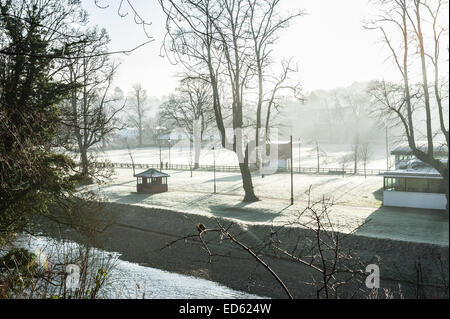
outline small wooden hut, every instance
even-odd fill
[[[167,178],[171,176],[155,169],[150,169],[146,171],[135,175],[137,179],[137,192],[140,193],[151,194],[167,192],[168,188]]]

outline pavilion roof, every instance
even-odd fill
[[[134,175],[137,177],[145,177],[149,178],[164,177],[169,177],[171,176],[167,174],[152,168],[145,171],[144,172]]]

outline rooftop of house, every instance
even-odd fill
[[[385,172],[378,175],[388,177],[402,177],[417,178],[438,179],[442,179],[442,177],[438,171],[429,165],[417,159],[414,158],[399,166],[396,170]],[[440,161],[444,162],[447,160],[442,160]]]
[[[400,145],[395,148],[395,149],[391,151],[391,155],[413,155],[413,153],[409,145]],[[448,156],[448,148],[446,145],[442,144],[434,144],[433,147],[433,153],[437,156]],[[428,148],[428,146],[424,143],[420,145],[419,144],[418,149],[424,152],[427,152]]]

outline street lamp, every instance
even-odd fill
[[[301,140],[299,137],[299,158],[298,162],[299,168],[299,173],[301,173]]]
[[[161,142],[161,133],[167,129],[165,127],[157,126],[156,129],[158,133],[158,137],[159,151],[160,165],[160,169],[163,169],[162,155]]]
[[[168,161],[169,165],[169,169],[170,169],[171,161],[171,140],[169,136],[168,140],[169,148],[169,163]]]
[[[213,164],[214,180],[214,194],[216,194],[216,175],[215,162],[216,164],[215,157],[215,148],[213,145],[212,149],[213,153]]]
[[[162,159],[161,142],[161,139],[160,134],[158,138],[159,150],[160,165],[160,169],[162,169],[163,168]]]
[[[295,204],[294,203],[293,190],[293,138],[291,134],[290,139],[290,151],[291,159],[290,163],[291,183],[291,205]]]
[[[386,143],[386,166],[388,172],[390,170],[389,155],[389,143],[388,126],[386,121],[385,126],[385,137]]]

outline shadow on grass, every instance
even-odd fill
[[[383,188],[381,188],[372,193],[375,199],[379,201],[383,202]]]
[[[439,210],[409,208],[382,206],[369,215],[366,219],[364,225],[355,232],[355,235],[383,238],[413,242],[419,242],[431,244],[435,244],[448,246],[449,231],[448,224],[448,218],[445,214],[445,211]]]
[[[234,182],[241,181],[242,179],[241,175],[239,174],[235,175],[229,176],[224,177],[216,178],[216,182]],[[202,183],[213,183],[214,181],[214,179],[210,179],[210,180],[205,181]]]
[[[271,210],[251,208],[245,207],[251,204],[249,203],[242,202],[232,206],[222,205],[218,205],[210,206],[209,208],[212,214],[217,217],[226,218],[232,218],[240,220],[246,222],[268,222],[272,221],[282,213],[285,209],[289,207],[284,208],[279,212],[274,212]]]
[[[126,204],[134,204],[141,203],[153,195],[149,194],[145,194],[134,192],[132,192],[128,195],[124,196],[120,196],[118,197],[119,199],[115,201],[115,203]]]

